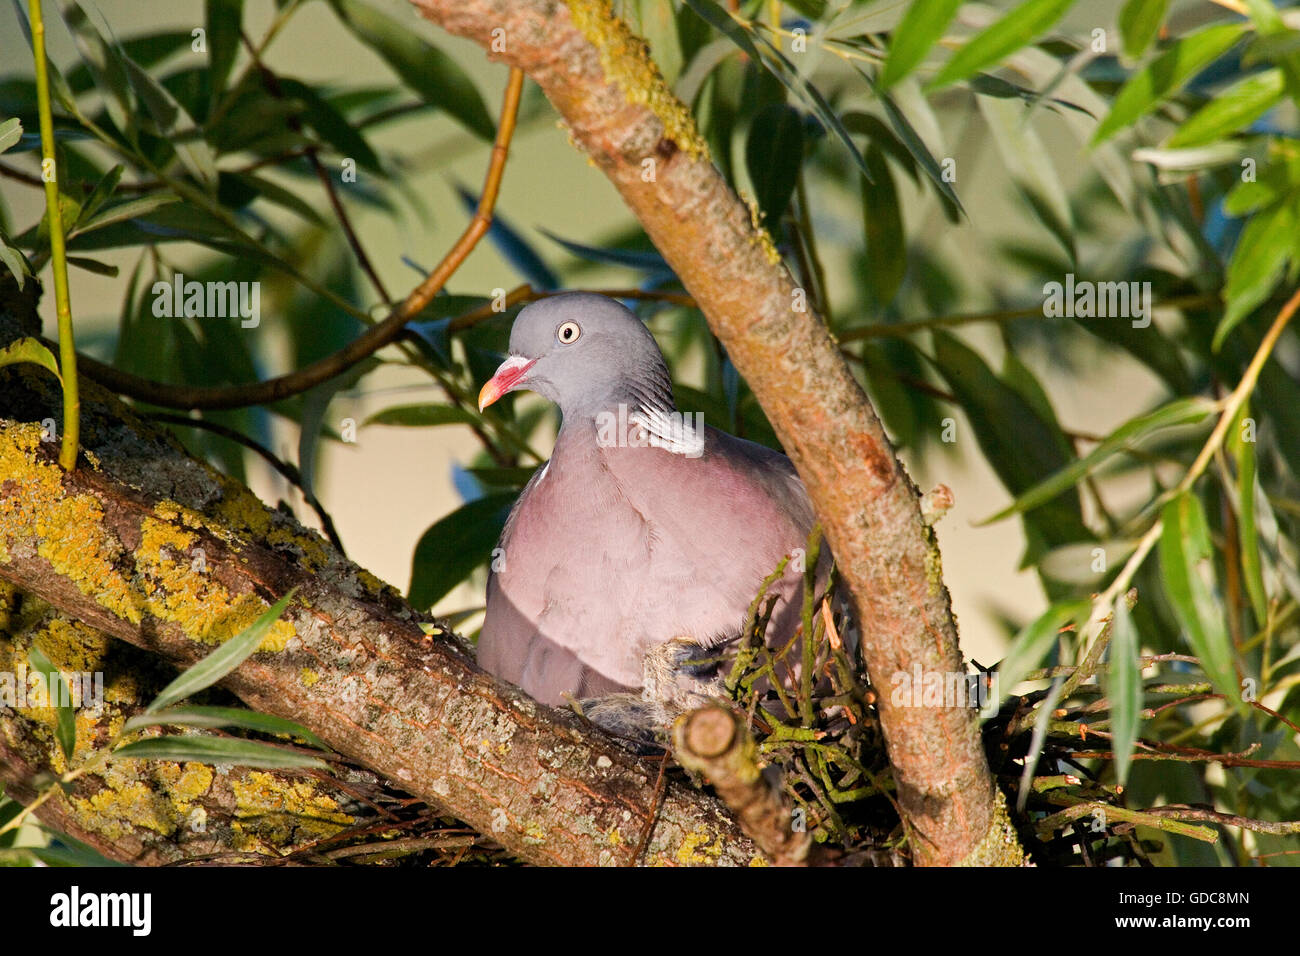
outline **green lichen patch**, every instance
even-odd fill
[[[119,542],[103,526],[104,514],[98,500],[91,495],[65,495],[62,488],[63,470],[36,454],[41,442],[41,427],[33,423],[0,424],[0,474],[8,487],[0,503],[0,563],[12,561],[10,550],[19,542],[37,541],[37,553],[83,592],[120,617],[138,625],[142,617],[141,601],[117,569],[124,552]]]
[[[87,796],[71,797],[67,802],[79,824],[86,829],[117,840],[134,830],[145,829],[169,838],[191,822],[193,812],[203,810],[198,801],[209,793],[214,780],[213,769],[199,763],[186,762],[121,760],[110,763],[96,775],[101,785],[97,791]]]
[[[251,771],[239,777],[230,779],[230,786],[236,798],[236,820],[233,825],[241,849],[256,850],[266,845],[288,846],[306,839],[319,839],[332,836],[355,823],[355,818],[342,810],[339,803],[315,780],[284,780],[266,772]]]
[[[102,504],[93,495],[65,493],[63,470],[38,454],[40,427],[33,424],[0,424],[0,472],[7,486],[0,504],[0,561],[12,561],[11,549],[35,542],[37,553],[48,561],[55,571],[108,611],[136,625],[147,615],[179,626],[186,637],[217,645],[245,629],[270,606],[254,593],[233,594],[197,564],[191,551],[199,537],[186,526],[212,531],[212,523],[172,502],[160,503],[154,515],[141,521],[141,540],[133,555],[106,526]],[[278,621],[260,646],[265,651],[281,650],[295,634],[291,623]],[[123,567],[134,568],[134,573],[124,573]]]
[[[269,606],[253,592],[234,595],[211,575],[197,568],[189,550],[197,538],[195,534],[154,518],[145,518],[141,524],[141,542],[136,552],[137,566],[146,594],[146,607],[155,617],[178,624],[188,637],[208,643],[219,644],[250,626]],[[281,651],[294,636],[293,626],[281,619],[275,623],[259,647],[263,651]]]
[[[720,834],[711,833],[708,828],[701,826],[685,836],[675,854],[677,866],[715,866],[722,856],[724,849],[723,839]],[[661,865],[667,861],[661,860]]]
[[[1026,864],[1026,857],[1008,812],[1005,795],[999,788],[995,794],[993,817],[983,839],[959,865],[980,867],[995,866],[1022,866]]]
[[[614,12],[612,0],[565,0],[574,23],[582,34],[598,51],[603,72],[621,91],[629,102],[647,107],[662,122],[665,137],[693,159],[709,160],[708,147],[698,131],[689,110],[670,90],[653,59],[647,43],[633,33]]]

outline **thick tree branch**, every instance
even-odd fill
[[[627,864],[654,809],[656,766],[639,760],[567,712],[545,707],[483,673],[454,635],[424,636],[414,613],[394,592],[285,515],[268,509],[243,487],[187,456],[177,444],[149,428],[104,391],[92,385],[83,399],[83,443],[90,465],[67,475],[54,461],[57,445],[42,441],[38,421],[57,417],[57,383],[28,365],[0,369],[0,576],[89,626],[147,650],[178,666],[187,666],[251,622],[275,598],[296,585],[299,594],[267,650],[257,653],[222,683],[252,708],[301,722],[336,750],[533,863]],[[713,797],[672,781],[664,788],[644,862],[746,864],[762,856]]]
[[[217,769],[201,764],[126,760],[77,778],[68,794],[58,791],[36,814],[43,822],[116,860],[147,866],[209,858],[230,861],[283,856],[381,817],[363,798],[370,781],[357,787],[314,772]],[[158,658],[100,633],[7,584],[0,584],[0,673],[23,676],[33,642],[64,673],[99,675],[103,699],[77,712],[74,760],[78,766],[119,732],[124,722],[141,711],[176,673]],[[7,795],[27,805],[37,796],[38,787],[70,769],[54,738],[55,710],[23,693],[12,708],[0,702],[0,782]]]
[[[864,663],[882,687],[899,670],[952,673],[964,671],[934,535],[922,519],[916,489],[899,463],[877,417],[819,317],[809,310],[770,240],[710,161],[689,112],[668,90],[642,42],[612,15],[610,0],[411,0],[421,13],[449,31],[480,43],[492,57],[522,69],[537,82],[562,116],[575,140],[609,178],[704,313],[711,327],[758,398],[808,487],[858,611]],[[878,704],[918,863],[951,864],[969,861],[995,828],[995,793],[972,710],[896,706],[886,694]]]

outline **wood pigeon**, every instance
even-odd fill
[[[535,391],[560,406],[562,422],[551,459],[527,484],[508,517],[487,587],[486,616],[477,648],[480,665],[546,704],[561,704],[571,699],[667,695],[676,668],[693,680],[686,662],[697,648],[716,649],[736,639],[762,582],[785,557],[804,547],[815,518],[805,487],[785,455],[710,427],[676,409],[668,368],[651,333],[634,313],[611,299],[588,293],[565,293],[527,305],[514,321],[507,357],[479,394],[480,410],[516,388]],[[770,646],[785,645],[799,624],[802,574],[790,569],[767,592],[778,598],[768,631]],[[610,728],[624,721],[594,719]]]

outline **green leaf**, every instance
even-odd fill
[[[71,760],[75,747],[76,735],[75,716],[70,691],[59,670],[34,643],[29,649],[28,658],[32,668],[44,675],[49,697],[49,705],[55,708],[57,714],[55,730],[55,738],[66,759]]]
[[[337,15],[358,38],[382,57],[406,85],[430,105],[444,110],[481,138],[491,141],[495,135],[495,126],[477,89],[470,79],[451,57],[420,39],[410,25],[402,24],[359,0],[329,0]]]
[[[1073,219],[1068,198],[1059,178],[1050,155],[1034,128],[1026,122],[1028,112],[1018,101],[977,95],[977,104],[991,132],[1007,172],[1038,218],[1060,243],[1073,262],[1076,258]]]
[[[1286,83],[1282,69],[1270,69],[1244,78],[1216,95],[1213,99],[1189,118],[1170,138],[1165,145],[1170,148],[1179,148],[1205,145],[1248,126],[1271,108],[1284,96]]]
[[[1257,307],[1267,299],[1281,280],[1294,252],[1295,234],[1300,225],[1296,214],[1297,200],[1289,200],[1253,216],[1242,231],[1228,267],[1224,295],[1227,306],[1213,337],[1212,349],[1218,351],[1227,335]]]
[[[879,148],[883,153],[901,166],[913,180],[919,184],[917,161],[898,136],[880,119],[872,114],[855,111],[850,111],[843,114],[842,119],[846,128],[853,133],[866,136],[870,145]]]
[[[1138,448],[1142,440],[1159,430],[1172,427],[1196,424],[1202,421],[1214,411],[1215,403],[1201,396],[1177,399],[1152,412],[1137,416],[1117,428],[1084,457],[1073,461],[1064,468],[1025,491],[1011,505],[979,523],[986,525],[1032,509],[1050,501],[1063,492],[1077,485],[1115,454]]]
[[[334,106],[306,84],[294,79],[283,77],[278,81],[284,93],[302,106],[302,117],[316,132],[319,137],[343,157],[355,159],[360,167],[379,173],[383,172],[382,162],[364,137]]]
[[[86,216],[84,209],[78,223],[68,234],[69,239],[82,235],[113,224],[141,217],[163,206],[178,202],[180,198],[169,192],[159,192],[144,195],[109,207],[95,215]]]
[[[13,364],[28,363],[43,367],[62,381],[60,372],[54,356],[46,346],[36,338],[26,337],[15,340],[0,350],[0,367]]]
[[[907,271],[907,242],[897,192],[891,171],[881,150],[873,145],[866,151],[866,160],[872,171],[872,178],[860,177],[866,250],[867,282],[876,303],[883,306],[893,301]]]
[[[1249,143],[1238,140],[1221,140],[1201,146],[1183,149],[1151,148],[1139,148],[1132,151],[1129,158],[1134,162],[1151,164],[1159,170],[1171,173],[1194,172],[1237,163],[1248,153]]]
[[[0,260],[14,277],[20,291],[24,288],[26,279],[31,273],[24,258],[18,250],[6,244],[2,235],[0,235]]]
[[[436,603],[479,566],[489,560],[502,531],[508,511],[517,496],[512,493],[488,495],[465,504],[427,529],[418,542],[412,560],[412,575],[408,600],[417,609],[427,609]]]
[[[1143,686],[1139,656],[1139,641],[1125,597],[1121,596],[1114,607],[1109,648],[1110,666],[1107,691],[1110,699],[1110,726],[1117,781],[1121,786],[1126,784],[1139,729],[1143,702]]]
[[[209,69],[210,103],[215,106],[225,92],[230,72],[239,50],[240,34],[243,12],[243,0],[205,0],[205,16],[209,49]]]
[[[1123,349],[1164,380],[1174,394],[1186,394],[1194,390],[1190,374],[1181,355],[1171,340],[1153,324],[1143,328],[1135,328],[1131,322],[1108,322],[1075,316],[1071,321],[1095,338]]]
[[[190,736],[167,736],[144,739],[118,747],[112,754],[113,759],[136,759],[235,765],[261,769],[298,768],[328,769],[328,765],[318,758],[298,753],[261,742],[236,738],[194,735]]]
[[[891,35],[889,50],[880,78],[880,87],[885,90],[912,72],[942,35],[952,20],[963,0],[914,0]]]
[[[208,728],[235,727],[273,734],[296,736],[321,749],[325,749],[326,745],[310,731],[295,722],[286,719],[241,708],[212,706],[190,706],[173,708],[154,713],[149,712],[130,718],[123,727],[123,734],[148,726],[169,725]]]
[[[1233,650],[1224,617],[1225,609],[1218,592],[1214,567],[1214,553],[1201,501],[1191,493],[1182,493],[1169,502],[1163,510],[1163,524],[1159,547],[1160,561],[1166,592],[1185,636],[1208,678],[1227,701],[1239,710],[1244,710],[1234,664]]]
[[[1264,63],[1274,63],[1283,61],[1300,53],[1300,30],[1288,29],[1284,28],[1280,31],[1266,35],[1260,35],[1250,41],[1242,55],[1242,66],[1248,68]]]
[[[1013,495],[1021,495],[1049,476],[1066,467],[1075,455],[1056,422],[1045,420],[1029,401],[995,375],[979,355],[949,333],[933,332],[936,350],[935,362],[966,414],[982,451],[1004,485]],[[1039,506],[1025,512],[1026,523],[1038,545],[1051,547],[1092,537],[1083,522],[1079,493],[1069,486]]]
[[[121,54],[130,83],[154,121],[146,131],[165,139],[170,143],[181,163],[193,178],[206,189],[215,189],[218,179],[214,152],[189,114],[164,86],[157,82],[141,67]]]
[[[1148,65],[1130,77],[1116,96],[1110,112],[1095,131],[1091,143],[1095,146],[1130,125],[1175,93],[1194,76],[1238,42],[1244,32],[1244,23],[1231,23],[1211,26],[1180,38]]]
[[[1119,13],[1118,24],[1123,40],[1124,55],[1133,60],[1140,58],[1155,38],[1167,12],[1169,0],[1127,0]]]
[[[60,216],[66,237],[67,231],[80,217],[81,207],[77,199],[62,190],[65,183],[60,183],[60,188],[58,194],[58,201]],[[43,213],[36,230],[38,241],[37,246],[48,250],[50,231],[50,217],[48,207]],[[14,241],[21,243],[31,234],[30,228],[28,231]]]
[[[1086,601],[1072,601],[1054,604],[1017,634],[998,668],[998,686],[1000,695],[1005,698],[1025,676],[1037,668],[1055,645],[1061,629],[1073,621],[1086,618],[1090,611],[1090,603]]]
[[[198,182],[213,188],[217,178],[213,154],[193,120],[167,89],[151,77],[147,70],[131,59],[119,43],[105,41],[75,1],[63,6],[64,17],[77,40],[79,48],[101,87],[113,91],[115,99],[107,102],[115,122],[134,142],[137,128],[169,141],[183,165]],[[151,122],[141,122],[145,117],[133,107],[132,91],[144,106]]]
[[[188,28],[183,30],[155,32],[136,35],[121,41],[120,46],[129,58],[145,68],[154,67],[179,50],[191,48],[193,41],[192,34]],[[84,63],[78,63],[69,70],[66,82],[70,91],[78,95],[93,91],[96,87],[95,77]]]
[[[6,151],[21,140],[23,133],[19,118],[11,118],[0,124],[0,155]]]
[[[187,669],[158,694],[146,709],[146,713],[155,713],[170,705],[218,682],[256,652],[266,634],[277,621],[296,593],[295,587],[273,605],[245,630],[228,640],[203,659]]]
[[[946,207],[950,220],[956,222],[964,209],[952,185],[945,177],[943,169],[911,123],[896,103],[893,95],[881,92],[879,96],[881,105],[890,126],[938,192]],[[926,101],[917,93],[917,101],[924,106]],[[868,75],[859,70],[860,74],[871,84]]]
[[[47,866],[56,867],[123,867],[129,865],[107,858],[99,852],[64,833],[52,831],[44,827],[59,844],[58,846],[23,848]]]
[[[1294,191],[1300,191],[1300,157],[1293,159],[1272,162],[1259,169],[1256,180],[1239,182],[1224,199],[1224,211],[1231,216],[1240,217],[1276,204]]]
[[[803,120],[798,111],[783,103],[772,103],[760,110],[752,120],[746,143],[746,163],[759,207],[769,230],[776,230],[794,192],[803,158]]]
[[[796,68],[782,52],[763,36],[739,23],[711,0],[686,0],[687,4],[703,19],[722,33],[774,76],[792,93],[804,103],[827,131],[844,145],[862,173],[870,178],[870,171],[845,127],[817,88]]]
[[[111,197],[121,179],[125,168],[123,164],[116,164],[99,180],[87,199],[83,202],[77,222],[73,225],[73,229],[79,226],[96,213]]]
[[[86,118],[79,108],[75,97],[66,80],[52,61],[46,63],[51,89],[57,102],[68,114],[84,123]],[[12,0],[16,18],[29,50],[34,52],[31,26],[23,3],[19,0]]]
[[[415,427],[420,427],[476,423],[477,419],[470,413],[454,406],[433,404],[415,404],[387,408],[373,414],[363,421],[363,426],[376,424]]]
[[[122,58],[112,44],[106,41],[77,2],[64,2],[61,6],[62,16],[72,36],[84,63],[94,78],[96,87],[103,97],[105,105],[114,125],[129,138],[134,138],[137,114],[131,94],[130,83]]]
[[[89,257],[68,255],[67,260],[68,264],[92,273],[98,275],[116,278],[119,274],[119,267]]]
[[[1263,627],[1267,621],[1268,600],[1261,565],[1259,531],[1256,512],[1256,496],[1259,492],[1257,473],[1256,441],[1253,434],[1248,441],[1243,426],[1249,421],[1253,427],[1248,404],[1243,404],[1237,419],[1233,422],[1228,438],[1228,447],[1237,465],[1236,490],[1237,494],[1239,538],[1243,579],[1258,626]]]
[[[325,220],[314,207],[295,193],[264,177],[250,173],[237,173],[221,171],[218,192],[218,200],[237,209],[258,198],[264,199],[292,212],[314,225],[325,227]],[[235,200],[227,203],[228,198]]]
[[[967,78],[996,63],[1035,40],[1051,28],[1073,4],[1073,0],[1028,0],[982,31],[960,48],[927,86],[927,91],[933,91]]]

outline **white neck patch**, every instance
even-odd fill
[[[663,448],[671,453],[693,458],[701,457],[704,451],[705,437],[702,413],[667,412],[639,405],[629,416],[628,421],[644,428],[648,435],[648,442],[651,446]]]

